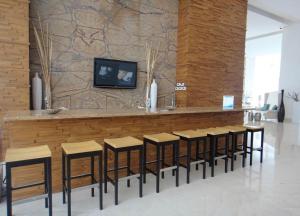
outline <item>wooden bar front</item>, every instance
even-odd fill
[[[103,138],[113,138],[125,136],[134,136],[142,139],[143,134],[148,134],[164,132],[171,132],[177,130],[204,128],[237,124],[242,124],[243,120],[243,109],[229,111],[209,112],[185,112],[164,113],[152,115],[122,116],[115,115],[111,117],[68,118],[27,120],[9,119],[4,120],[3,129],[3,142],[1,148],[1,160],[3,160],[5,153],[6,147],[25,147],[41,145],[48,145],[52,152],[52,163],[53,189],[55,193],[61,191],[61,143],[66,142],[77,142],[90,140],[94,140],[103,145]],[[13,172],[13,185],[23,184],[42,179],[43,174],[42,167],[31,166],[33,167],[24,167]],[[81,160],[81,159],[72,163],[72,174],[86,173],[89,172],[89,160]],[[21,198],[42,192],[42,188],[33,188],[14,192],[14,198]],[[82,179],[72,181],[72,186],[75,187],[90,183],[90,179]],[[125,163],[126,159],[122,154],[120,158],[120,163]],[[136,167],[138,159],[134,157],[132,166]],[[108,158],[112,160],[112,154]],[[137,158],[137,155],[132,156]]]

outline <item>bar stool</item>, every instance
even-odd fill
[[[231,137],[231,146],[230,153],[228,157],[231,158],[231,171],[235,170],[234,169],[234,162],[236,158],[237,155],[242,155],[242,167],[245,167],[245,162],[247,151],[247,131],[245,127],[237,125],[233,125],[235,126],[226,126],[225,128],[228,130]],[[243,135],[243,141],[241,145],[238,145],[238,137],[239,135]]]
[[[179,142],[180,138],[177,136],[171,134],[165,133],[158,133],[160,134],[144,135],[144,183],[146,183],[146,171],[148,171],[156,176],[156,192],[159,193],[160,189],[160,173],[162,173],[162,178],[164,178],[164,172],[168,170],[172,170],[173,172],[173,177],[176,173],[175,179],[176,177],[176,187],[180,186],[179,185]],[[156,160],[152,161],[147,161],[147,145],[149,144],[153,144],[156,148]],[[172,163],[171,165],[165,163],[165,148],[167,145],[171,145],[173,150],[173,154]],[[152,164],[155,163],[156,165],[156,171],[152,171],[151,169],[147,168],[147,164]],[[161,156],[161,152],[162,150],[162,154]]]
[[[45,198],[45,207],[49,209],[49,216],[52,216],[52,188],[51,165],[51,151],[47,145],[40,146],[23,148],[15,148],[7,149],[5,158],[6,166],[7,195],[7,216],[12,216],[12,191],[42,185],[44,185],[44,190],[45,194],[38,196],[21,200],[14,202],[14,203],[22,203],[39,199]],[[12,176],[11,172],[13,168],[31,165],[35,165],[36,164],[44,164],[44,181],[25,185],[16,187],[12,187]]]
[[[224,159],[225,161],[225,173],[227,173],[228,169],[228,157],[229,137],[229,132],[227,129],[219,127],[220,128],[209,128],[204,130],[208,132],[207,133],[210,141],[210,159],[211,173],[211,177],[214,177],[214,166],[217,165],[217,160],[220,159]],[[218,148],[218,142],[219,138],[221,138],[224,137],[225,139],[225,147],[221,149]],[[220,150],[224,150],[224,152],[220,152]]]
[[[207,178],[206,177],[206,162],[207,158],[206,155],[207,133],[204,132],[199,130],[187,130],[183,131],[175,131],[172,133],[180,137],[180,139],[185,141],[187,145],[187,151],[186,155],[180,156],[178,157],[182,158],[182,157],[186,158],[187,164],[186,162],[186,166],[182,164],[179,165],[186,167],[187,172],[187,182],[189,185],[190,179],[190,169],[191,165],[196,165],[196,169],[198,170],[198,166],[200,163],[203,167],[203,179]],[[196,144],[196,147],[195,158],[192,158],[192,154],[191,150],[192,148],[192,144]],[[202,141],[203,148],[202,157],[200,157],[200,151],[199,153],[200,146],[200,142]]]
[[[119,179],[118,172],[123,169],[127,169],[127,177],[123,177],[122,179],[127,181],[127,186],[130,187],[130,178],[139,178],[139,197],[142,197],[143,193],[142,188],[142,184],[143,162],[143,141],[127,135],[127,137],[111,139],[104,139],[104,182],[105,188],[104,190],[107,194],[107,183],[108,179],[114,186],[115,198],[115,205],[118,205],[118,185]],[[131,157],[130,153],[135,150],[139,150],[139,174],[132,171],[131,168]],[[119,167],[119,153],[127,151],[127,166]],[[108,150],[111,150],[114,154],[114,169],[108,169]],[[114,172],[114,180],[108,176],[108,172]]]
[[[264,139],[264,127],[261,125],[257,126],[251,125],[245,125],[243,126],[247,129],[247,133],[250,133],[251,135],[250,142],[250,146],[247,145],[247,149],[249,149],[251,150],[246,152],[249,154],[250,154],[250,166],[252,166],[253,158],[253,151],[259,151],[260,153],[260,163],[264,162],[263,161],[263,157]],[[257,133],[255,132],[260,132],[261,134],[260,147],[254,148],[254,133]]]
[[[66,193],[67,191],[68,211],[68,216],[71,216],[71,192],[72,188],[71,184],[71,180],[80,178],[89,177],[91,178],[91,185],[85,186],[85,188],[91,188],[91,196],[94,197],[94,188],[99,186],[99,203],[100,209],[103,209],[103,203],[102,180],[102,151],[103,147],[93,140],[90,141],[81,142],[73,143],[61,143],[62,151],[62,182],[63,200],[63,204],[67,203],[66,202]],[[79,159],[81,158],[90,158],[90,173],[74,176],[71,175],[71,161],[74,159]],[[95,177],[94,165],[94,160],[97,156],[99,157],[98,164],[99,168],[98,169],[98,183]]]

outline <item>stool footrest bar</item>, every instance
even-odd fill
[[[161,172],[172,170],[177,169],[177,166],[172,166],[170,167],[165,167],[167,168],[160,169],[160,173]]]
[[[87,174],[77,175],[75,176],[71,176],[71,179],[75,179],[80,178],[89,177],[93,175],[90,173]]]
[[[214,157],[214,160],[226,158],[227,156],[228,155],[224,155],[220,156]]]
[[[198,164],[205,163],[205,160],[197,160],[199,161],[194,161],[190,163],[190,165],[194,165]]]
[[[118,167],[117,171],[118,170],[127,169],[129,167],[127,166],[121,166],[123,167]],[[108,169],[107,172],[111,172],[116,170],[112,168],[113,169]]]
[[[16,187],[13,187],[12,190],[25,189],[26,188],[38,186],[43,185],[45,184],[44,180],[43,182],[38,182],[30,184],[20,186]]]
[[[244,151],[237,151],[233,154],[236,155],[244,154]]]

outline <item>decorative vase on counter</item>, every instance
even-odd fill
[[[262,114],[258,112],[256,114],[255,112],[254,119],[256,122],[260,122],[262,117]]]
[[[157,107],[157,89],[158,87],[156,82],[154,78],[151,84],[150,91],[150,111],[156,111]]]
[[[283,101],[284,97],[284,91],[282,88],[281,93],[281,100],[278,112],[278,117],[277,115],[278,119],[278,122],[283,122],[285,118],[285,112],[284,99]]]
[[[42,82],[41,78],[40,78],[38,73],[36,71],[34,78],[32,80],[32,91],[33,109],[36,110],[41,110],[42,108]]]
[[[251,122],[253,121],[254,117],[254,115],[252,111],[249,111],[248,114],[248,121]]]

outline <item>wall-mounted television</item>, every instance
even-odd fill
[[[137,62],[125,61],[109,59],[99,58],[95,58],[94,61],[94,87],[113,88],[136,88],[137,76]]]

